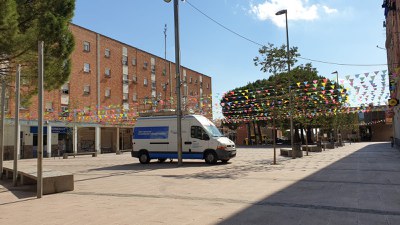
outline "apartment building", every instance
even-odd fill
[[[96,151],[100,153],[115,152],[131,149],[132,126],[140,112],[176,109],[176,85],[175,64],[163,58],[74,24],[70,24],[70,29],[75,39],[75,48],[72,54],[72,68],[69,81],[58,90],[46,92],[44,96],[45,122],[44,139],[45,151],[44,155],[48,157],[59,155],[65,152]],[[211,77],[185,67],[181,67],[181,85],[182,109],[191,112],[201,114],[212,119]],[[37,141],[37,96],[32,98],[32,104],[28,107],[21,106],[20,112],[21,124],[20,140],[21,150],[18,154],[20,158],[29,158],[36,157]],[[15,113],[13,99],[14,90],[8,89],[7,94],[6,116],[7,118],[4,159],[12,159],[14,146],[14,128],[12,124]]]
[[[399,101],[400,97],[400,41],[399,33],[400,31],[400,0],[384,0],[382,6],[384,9],[385,20],[382,26],[386,27],[386,43],[385,45],[387,53],[387,57],[389,73],[390,93],[390,97],[394,103]],[[393,119],[393,136],[397,147],[400,148],[400,105],[398,104],[390,107],[388,112]]]

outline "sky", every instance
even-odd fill
[[[179,13],[181,65],[212,77],[213,107],[214,118],[222,118],[221,110],[218,106],[219,100],[225,92],[260,79],[268,78],[270,74],[261,72],[253,63],[253,58],[257,56],[260,47],[269,43],[279,46],[286,43],[286,24],[284,15],[276,16],[277,11],[287,8],[288,14],[289,46],[297,46],[302,58],[296,64],[312,63],[321,75],[331,79],[336,79],[336,74],[331,73],[337,70],[339,79],[349,86],[346,76],[351,78],[357,75],[387,70],[385,44],[384,12],[381,6],[383,1],[371,0],[207,0],[179,1]],[[173,0],[169,4],[161,0],[77,0],[73,23],[118,40],[158,56],[164,57],[164,27],[167,23],[167,60],[175,61]],[[323,63],[317,61],[330,62]]]

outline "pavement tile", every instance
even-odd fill
[[[129,154],[106,154],[96,157],[84,156],[66,159],[56,158],[44,159],[44,168],[74,173],[75,191],[43,196],[40,200],[35,198],[35,185],[12,187],[12,180],[0,180],[0,224],[175,224],[303,224],[307,225],[336,224],[400,224],[400,152],[392,149],[388,143],[374,143],[355,143],[340,148],[332,149],[295,159],[277,156],[278,165],[272,165],[273,149],[268,147],[238,147],[238,155],[230,163],[211,166],[201,161],[184,161],[184,166],[178,167],[176,162],[141,164]],[[19,166],[36,166],[36,159],[19,160]],[[13,165],[9,160],[4,164]]]

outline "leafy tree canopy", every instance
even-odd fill
[[[334,115],[337,111],[344,103],[346,99],[346,91],[336,83],[318,75],[317,69],[313,68],[311,63],[298,65],[288,72],[287,67],[287,55],[285,50],[286,46],[275,47],[271,44],[260,49],[261,56],[254,58],[255,65],[260,66],[260,70],[270,74],[269,79],[258,80],[228,92],[221,101],[221,104],[224,116],[234,122],[239,121],[236,119],[253,120],[270,120],[274,110],[279,111],[275,114],[280,121],[287,123],[290,107],[290,102],[289,85],[292,90],[292,100],[293,114],[297,123],[308,124],[312,121],[321,125],[326,126],[333,123],[333,119],[326,115]],[[296,57],[300,56],[296,47],[290,48],[289,61],[292,67],[296,61]]]
[[[38,41],[44,41],[44,72],[45,90],[52,90],[58,88],[68,80],[71,68],[70,54],[72,53],[74,46],[74,40],[71,32],[69,31],[68,26],[72,19],[75,6],[75,0],[0,0],[0,75],[11,82],[15,76],[15,69],[18,64],[22,64],[22,84],[26,84],[28,96],[36,93],[38,88],[36,86],[38,66]]]

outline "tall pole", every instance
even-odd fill
[[[292,99],[291,82],[290,67],[290,63],[289,36],[288,28],[287,9],[285,12],[286,26],[286,30],[287,48],[287,58],[288,70],[289,92],[289,96],[290,114],[290,127],[291,139],[292,157],[293,159],[297,157],[296,156],[297,152],[294,151],[294,147],[293,122],[293,118]]]
[[[167,24],[165,24],[164,31],[164,61],[165,59],[164,64],[164,72],[163,70],[165,77],[167,73],[166,67],[167,59],[166,60],[167,55],[166,48],[167,32]],[[167,86],[169,83],[170,82],[166,82],[164,88],[165,88],[164,105],[164,109],[166,108],[167,94]]]
[[[180,63],[180,51],[179,30],[179,0],[174,0],[174,15],[175,37],[175,48],[176,70],[176,81],[177,103],[177,136],[178,158],[178,166],[182,166],[182,143],[181,122],[182,115],[181,108],[181,90]]]
[[[16,85],[15,89],[16,93],[15,98],[15,127],[14,152],[13,169],[14,173],[13,174],[13,186],[17,186],[18,170],[18,154],[20,150],[20,135],[19,116],[20,96],[20,79],[21,65],[18,65],[17,69],[16,78]]]
[[[1,129],[0,132],[0,179],[2,179],[3,175],[3,164],[4,146],[4,129],[5,111],[5,96],[6,82],[5,77],[2,77],[2,83],[1,102],[1,107],[0,114],[1,112],[0,129]]]
[[[336,130],[335,128],[336,132],[335,130],[336,136],[336,140],[338,143],[339,146],[338,133],[338,119],[337,114],[336,114],[335,113],[336,123]],[[336,71],[332,72],[332,74],[336,74],[337,87],[339,87],[338,72],[339,71]],[[336,93],[337,93],[336,104],[338,104],[339,100],[339,88],[337,88]],[[337,113],[337,110],[336,112]]]
[[[37,198],[41,198],[43,194],[42,186],[43,184],[42,174],[43,146],[43,90],[44,58],[43,53],[44,42],[39,40],[38,45],[38,56],[39,54],[38,61],[38,137],[37,160]]]
[[[287,50],[287,56],[288,72],[289,92],[289,103],[290,111],[289,109],[290,123],[290,131],[291,141],[292,157],[293,159],[296,158],[296,153],[294,147],[293,122],[292,98],[291,85],[290,66],[290,59],[289,36],[288,27],[287,10],[285,9],[277,12],[275,15],[280,15],[285,14],[286,28],[286,34],[287,46],[286,44]]]

